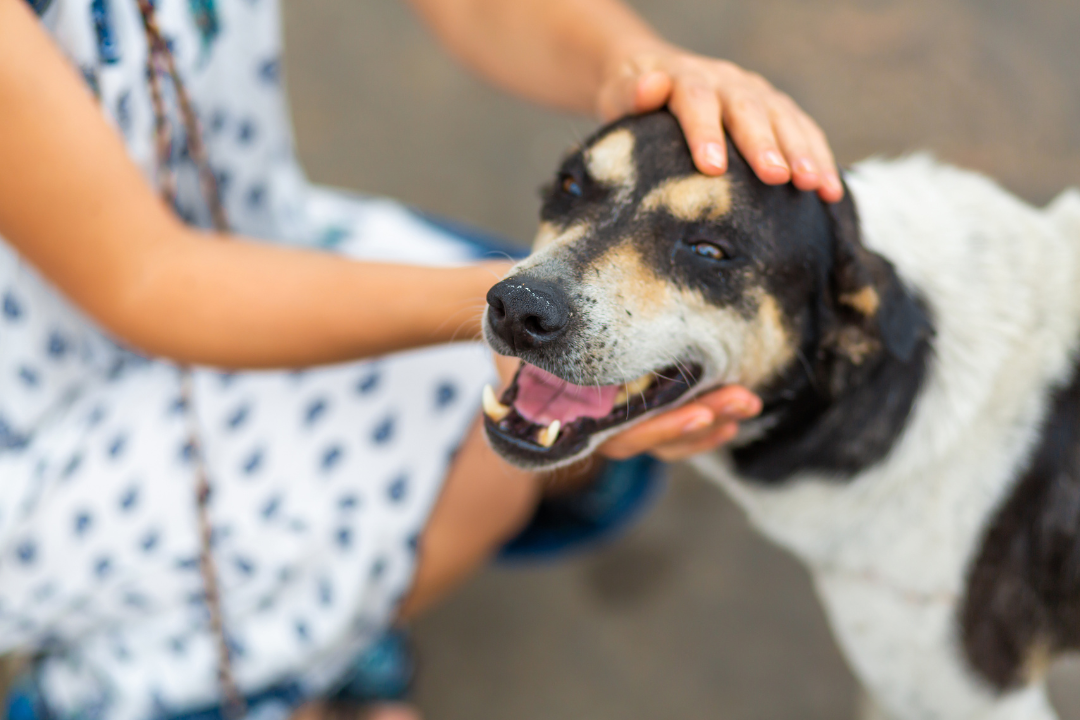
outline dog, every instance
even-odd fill
[[[1043,680],[1050,660],[1080,644],[1080,192],[1068,190],[1045,209],[1033,208],[982,176],[917,155],[893,161],[867,160],[845,174],[845,199],[830,205],[791,186],[765,186],[729,143],[729,172],[716,178],[697,173],[676,118],[662,111],[608,124],[569,154],[545,194],[534,251],[489,291],[485,338],[496,352],[521,358],[522,368],[501,397],[484,391],[485,428],[491,444],[509,463],[543,470],[575,462],[633,423],[724,384],[742,384],[760,394],[765,407],[726,448],[693,458],[692,464],[731,493],[760,531],[807,563],[840,646],[871,700],[867,715],[891,720],[1054,718]]]

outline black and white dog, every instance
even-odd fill
[[[1053,719],[1044,686],[1045,669],[1056,654],[1080,647],[1080,365],[1080,193],[1069,191],[1044,210],[1030,207],[985,178],[917,156],[893,162],[867,161],[848,174],[845,201],[830,207],[809,193],[761,184],[733,149],[730,172],[715,179],[697,173],[675,119],[656,112],[606,126],[567,158],[545,198],[535,252],[490,291],[485,333],[494,350],[526,361],[501,399],[485,391],[486,428],[492,444],[506,459],[521,466],[545,469],[581,458],[614,432],[663,407],[726,383],[747,385],[764,398],[764,413],[746,425],[730,448],[696,458],[695,466],[729,490],[763,532],[807,562],[840,644],[873,699],[875,716],[897,719]]]

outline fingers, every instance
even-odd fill
[[[771,114],[760,93],[745,92],[736,95],[724,104],[724,122],[733,140],[748,163],[760,179],[767,184],[783,184],[792,180],[792,170],[781,150]]]
[[[799,190],[816,191],[825,201],[834,202],[842,198],[843,189],[832,153],[823,132],[788,96],[778,91],[764,79],[733,64],[677,51],[663,56],[651,56],[647,63],[625,65],[620,76],[606,83],[601,92],[601,113],[607,119],[633,112],[647,112],[661,107],[665,102],[681,124],[697,168],[706,175],[718,175],[726,171],[728,162],[724,137],[728,134],[759,178],[767,184],[793,183]]]
[[[752,417],[761,411],[761,400],[745,388],[729,386],[700,397],[689,404],[654,417],[608,440],[597,450],[601,455],[615,459],[624,459],[647,451],[664,460],[676,460],[713,448],[731,439],[737,431],[736,422]]]
[[[704,81],[685,81],[674,84],[668,104],[670,110],[678,119],[683,130],[696,165],[701,172],[708,175],[719,175],[727,170],[726,148],[722,126],[720,99],[715,89]]]

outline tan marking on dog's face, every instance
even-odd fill
[[[738,381],[751,389],[758,388],[771,379],[795,358],[795,345],[784,319],[780,305],[774,297],[762,291],[759,296],[757,313],[748,326],[744,345],[737,372]]]
[[[602,254],[584,274],[584,290],[588,296],[598,301],[591,312],[594,327],[622,339],[618,347],[610,346],[602,354],[610,353],[609,363],[612,370],[603,376],[615,375],[615,368],[632,373],[645,372],[668,365],[687,348],[699,348],[695,355],[708,360],[707,364],[722,382],[744,384],[752,389],[763,386],[795,358],[795,345],[779,302],[760,287],[749,292],[757,305],[751,315],[735,308],[713,305],[696,289],[681,287],[658,275],[644,262],[639,250],[627,241]]]
[[[598,182],[608,185],[628,188],[633,186],[636,180],[636,170],[633,160],[633,154],[635,139],[632,133],[627,129],[619,129],[609,134],[587,149],[584,155],[586,165],[590,175]]]
[[[880,298],[875,288],[869,285],[854,293],[840,295],[839,300],[842,304],[851,307],[866,317],[870,317],[876,314],[880,304]]]
[[[553,244],[573,242],[582,238],[586,233],[589,227],[584,223],[580,223],[567,227],[560,227],[548,222],[542,222],[534,239],[532,250],[535,252]]]
[[[678,178],[668,179],[649,192],[641,202],[641,212],[650,212],[663,208],[676,218],[687,221],[706,219],[714,220],[728,213],[732,205],[730,181],[726,176],[714,177],[697,174]]]
[[[669,283],[655,274],[644,262],[640,252],[627,241],[613,247],[602,255],[594,262],[592,271],[585,274],[587,281],[601,287],[615,305],[631,312],[628,318],[650,319],[663,312],[671,300],[673,287]]]

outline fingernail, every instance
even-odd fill
[[[761,157],[762,164],[772,166],[788,169],[788,167],[783,158],[776,150],[765,151]]]
[[[697,413],[690,421],[685,424],[682,430],[683,434],[688,434],[699,431],[711,425],[714,419],[712,413],[707,411]]]
[[[813,174],[817,174],[818,171],[816,166],[810,159],[804,158],[796,162],[795,169],[803,173]]]
[[[702,154],[706,163],[707,164],[719,170],[723,170],[725,161],[723,149],[718,143],[708,143],[703,148]]]

